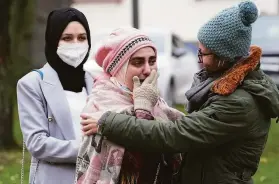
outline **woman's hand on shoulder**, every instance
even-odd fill
[[[81,118],[82,118],[81,122],[82,128],[81,128],[84,135],[88,135],[87,136],[95,134],[98,132],[98,120],[94,119],[87,114],[81,114]]]

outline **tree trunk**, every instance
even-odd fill
[[[13,135],[14,116],[13,115],[14,105],[16,94],[16,85],[18,78],[30,68],[30,51],[28,46],[31,35],[30,28],[32,24],[32,16],[33,0],[0,0],[0,21],[2,25],[0,27],[0,149],[7,149],[18,148]]]
[[[0,20],[1,24],[0,29],[0,149],[9,149],[18,147],[13,136],[13,127],[14,121],[13,116],[13,112],[16,100],[16,84],[19,78],[30,71],[34,66],[39,67],[45,63],[44,48],[44,35],[47,15],[52,10],[61,7],[70,6],[72,0],[56,0],[52,1],[40,0],[0,0]]]
[[[9,34],[10,13],[9,11],[11,8],[12,3],[11,0],[1,0],[0,5],[0,20],[1,24],[0,29],[0,148],[11,148],[16,146],[13,136],[12,129],[13,131],[13,100],[11,92],[12,87],[9,83],[10,81],[9,77],[14,77],[9,73],[10,51],[10,46],[11,42]]]

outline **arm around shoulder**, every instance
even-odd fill
[[[210,105],[199,111],[182,117],[173,122],[165,122],[144,120],[134,117],[121,114],[112,113],[106,117],[102,125],[102,133],[109,139],[128,148],[140,150],[141,149],[158,152],[188,152],[190,149],[214,147],[234,139],[238,135],[244,135],[247,131],[248,124],[247,117],[253,113],[253,109],[247,107],[245,101],[243,102],[239,99],[236,101],[230,98],[224,97],[212,102]]]

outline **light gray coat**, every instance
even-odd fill
[[[38,72],[32,71],[19,80],[17,86],[18,109],[21,129],[26,146],[32,157],[30,168],[29,182],[33,184],[69,184],[74,183],[75,167],[78,151],[80,144],[76,139],[68,103],[63,89],[56,72],[48,63],[43,68],[39,69],[43,72],[43,78],[42,80]],[[93,81],[90,75],[86,73],[85,78],[87,92],[89,95],[92,88]],[[35,172],[37,165],[38,165],[37,171]]]

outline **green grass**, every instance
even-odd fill
[[[258,170],[255,176],[254,175],[255,183],[258,184],[262,183],[265,184],[278,184],[279,182],[279,131],[279,124],[275,123],[275,120],[273,120],[270,131],[268,139],[263,155],[262,154],[260,165]]]
[[[10,152],[2,151],[0,153],[0,184],[18,184],[20,183],[21,169],[21,164],[22,154],[21,152],[17,150],[18,151],[8,151]],[[25,158],[24,173],[24,184],[28,184],[29,172],[30,157],[28,153],[27,154]]]
[[[260,162],[259,168],[254,178],[255,184],[279,184],[279,124],[276,124],[273,120],[272,124],[267,144],[264,152]],[[19,184],[20,182],[21,161],[22,157],[22,152],[19,150],[15,150],[13,151],[0,151],[0,184]],[[22,146],[22,137],[21,132],[19,126],[17,114],[15,114],[14,136],[18,144]],[[28,153],[26,153],[24,169],[25,176],[24,179],[24,184],[28,184],[30,158],[30,156]],[[184,112],[184,106],[177,106],[177,109]]]
[[[9,151],[1,150],[0,153],[0,184],[20,184],[21,172],[22,154],[22,150],[15,150]],[[13,134],[15,139],[18,144],[18,145],[22,145],[22,134],[20,128],[18,117],[17,113],[15,113],[14,118],[14,123]],[[30,155],[28,151],[25,152],[24,167],[24,184],[28,184],[29,176]],[[17,110],[15,107],[15,112],[17,112]]]

